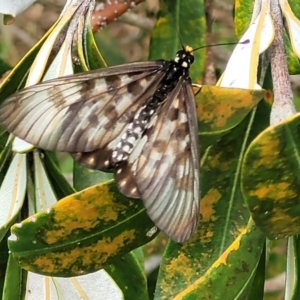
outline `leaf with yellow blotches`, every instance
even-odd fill
[[[77,276],[98,270],[113,262],[114,258],[121,256],[153,239],[156,231],[154,225],[147,215],[141,201],[124,198],[112,184],[99,184],[64,198],[58,202],[47,211],[38,213],[12,227],[12,234],[9,240],[9,247],[14,257],[24,269],[45,275],[56,276]]]
[[[270,106],[262,101],[255,112],[250,113],[242,122],[232,129],[230,133],[224,136],[204,153],[201,163],[201,192],[200,223],[197,231],[188,243],[181,245],[170,242],[164,255],[160,270],[156,291],[156,299],[238,299],[241,292],[248,290],[251,286],[250,274],[254,274],[262,250],[265,237],[249,220],[250,216],[241,193],[240,186],[241,160],[246,150],[246,145],[251,142],[251,138],[268,126],[268,120],[262,121],[261,115],[267,115]]]
[[[269,127],[264,131],[252,142],[247,151],[243,162],[242,177],[242,191],[251,212],[253,218],[259,228],[270,238],[280,238],[300,233],[300,204],[299,206],[300,195],[300,113],[286,119],[277,125]]]
[[[177,286],[175,289],[171,283],[183,273],[186,277],[190,277],[190,268],[189,259],[183,255],[175,259],[169,261],[168,268],[163,267],[162,272],[168,272],[168,276],[161,277],[160,285],[156,292],[157,299],[170,299],[169,295],[172,295],[172,299],[193,299],[201,300],[214,299],[231,299],[242,292],[246,285],[250,272],[254,272],[258,263],[258,258],[261,254],[265,237],[261,233],[255,226],[251,220],[247,226],[227,248],[216,256],[214,263],[208,266],[203,266],[201,262],[192,266],[198,270],[198,276],[193,278],[190,285],[184,286],[184,283],[177,279]],[[208,258],[212,255],[208,249],[207,256]],[[167,297],[163,297],[163,295],[168,295]]]
[[[259,102],[263,97],[270,97],[270,94],[267,94],[265,90],[253,90],[230,88],[225,88],[214,86],[207,86],[205,85],[201,87],[201,91],[197,94],[196,98],[198,119],[199,119],[199,129],[201,134],[208,134],[227,131],[239,124]]]

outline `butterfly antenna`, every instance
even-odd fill
[[[236,45],[240,45],[240,44],[242,45],[247,44],[251,41],[248,39],[245,40],[241,42],[232,42],[226,43],[212,44],[198,47],[192,50],[194,51],[205,48],[207,48],[219,46]]]
[[[176,29],[180,43],[183,50],[185,49],[182,39],[182,38],[179,31],[177,27],[176,28]]]

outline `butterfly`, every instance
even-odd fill
[[[141,198],[149,216],[157,226],[176,242],[183,242],[189,239],[196,230],[199,217],[199,162],[198,127],[193,89],[189,75],[189,69],[194,60],[192,48],[186,47],[178,51],[174,59],[130,63],[53,79],[26,88],[10,96],[0,107],[0,121],[10,133],[42,149],[71,153],[75,160],[86,167],[113,173],[119,190],[127,197]]]

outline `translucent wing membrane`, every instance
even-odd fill
[[[197,226],[199,213],[199,163],[197,122],[193,91],[189,83],[181,79],[174,91],[170,94],[160,111],[150,122],[146,131],[128,160],[117,169],[115,177],[119,188],[124,194],[133,198],[138,192],[143,201],[149,215],[156,225],[170,236],[174,241],[181,242],[187,240],[192,234]]]
[[[188,71],[193,60],[192,51],[183,49],[178,52],[173,60],[133,63],[60,78],[29,87],[9,97],[0,107],[0,120],[8,131],[34,145],[44,149],[68,152],[80,163],[87,167],[107,171],[114,171],[119,190],[125,195],[134,198],[142,198],[148,214],[158,227],[175,241],[182,242],[188,239],[196,229],[199,215],[199,167],[198,128],[194,97]]]
[[[89,152],[104,147],[119,135],[130,121],[143,102],[154,93],[163,75],[163,62],[148,62],[136,63],[89,72],[61,78],[45,82],[25,89],[17,93],[4,102],[0,109],[0,122],[4,124],[8,131],[34,145],[44,149],[69,152]]]

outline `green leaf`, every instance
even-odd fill
[[[11,147],[12,139],[8,140],[9,134],[0,124],[0,185],[2,184],[3,180],[8,169],[10,164],[11,155],[12,155]]]
[[[200,205],[201,218],[197,232],[188,243],[181,245],[170,242],[164,255],[155,296],[155,299],[167,299],[185,297],[189,299],[217,299],[218,294],[224,300],[231,300],[241,293],[247,293],[252,282],[251,278],[255,272],[262,249],[265,237],[249,220],[249,215],[242,197],[240,187],[241,160],[250,142],[257,133],[267,126],[268,120],[262,117],[269,113],[269,105],[262,101],[256,110],[235,127],[202,155],[201,168],[201,191],[202,197]]]
[[[248,299],[263,299],[264,295],[265,274],[266,262],[266,247],[264,247],[264,252],[263,250],[260,258],[259,263],[256,269],[252,284],[251,285],[248,297]]]
[[[299,160],[300,138],[299,130],[300,122],[300,114],[298,113],[286,119],[277,125],[269,127],[260,134],[251,144],[248,149],[243,162],[242,181],[242,190],[254,220],[259,228],[270,238],[281,238],[300,233],[300,206],[299,202],[300,180],[300,158]]]
[[[124,295],[124,300],[141,299],[145,300],[148,299],[147,282],[144,272],[139,262],[133,253],[129,253],[122,257],[114,259],[113,263],[105,268],[105,270],[114,280],[118,286],[122,291]]]
[[[6,271],[5,278],[4,286],[1,300],[22,299],[19,297],[23,294],[25,287],[23,284],[25,277],[25,273],[21,268],[17,262],[13,259],[12,255],[9,255]]]
[[[6,269],[7,265],[8,257],[8,252],[7,241],[8,233],[2,241],[0,241],[0,295],[2,295],[4,286]]]
[[[264,90],[251,90],[228,88],[223,88],[216,86],[204,86],[201,87],[201,91],[197,94],[196,101],[200,139],[200,148],[202,153],[210,146],[220,139],[223,135],[227,134],[230,130],[239,124],[260,101],[264,97],[265,101],[270,101],[272,94]]]
[[[157,21],[152,32],[151,40],[150,53],[149,55],[150,59],[171,59],[175,56],[176,52],[184,46],[190,46],[194,48],[205,45],[205,35],[206,29],[204,5],[202,0],[164,0],[160,2],[160,12],[159,10]],[[205,62],[205,50],[199,50],[194,52],[195,61],[191,68],[191,77],[194,83],[201,83],[202,79]],[[181,43],[180,38],[182,41],[183,45]]]
[[[230,130],[241,122],[266,94],[265,90],[249,90],[229,88],[223,88],[215,86],[205,86],[204,84],[196,97],[197,111],[199,122],[199,129],[201,134],[205,134],[218,133]]]
[[[4,75],[7,71],[11,70],[12,68],[8,63],[1,58],[0,59],[0,77]]]
[[[13,235],[17,239],[9,241],[9,247],[13,255],[23,267],[27,270],[50,276],[71,276],[80,275],[98,270],[113,262],[113,258],[122,256],[131,250],[150,241],[155,235],[149,234],[154,225],[147,215],[141,201],[128,199],[120,194],[113,184],[99,184],[67,197],[56,203],[49,211],[37,213],[22,222],[13,226],[11,230]]]
[[[296,75],[300,73],[300,63],[299,59],[295,53],[294,53],[292,48],[290,42],[288,35],[285,31],[284,33],[284,37],[283,35],[285,48],[287,54],[287,58],[289,74],[292,75]]]
[[[108,29],[109,28],[105,28],[96,34],[95,38],[96,42],[99,49],[101,49],[101,52],[107,63],[110,66],[114,65],[118,65],[126,63],[126,59],[123,53],[123,49],[120,45],[119,40],[111,35]]]
[[[61,198],[71,194],[75,192],[75,189],[71,186],[63,175],[59,168],[59,167],[56,162],[55,163],[56,158],[55,154],[49,151],[45,151],[43,160],[46,171],[53,188],[58,198]]]
[[[96,69],[106,67],[107,65],[102,56],[96,44],[93,33],[90,27],[88,27],[87,30],[86,34],[84,37],[84,44],[85,56],[87,59],[89,67],[89,69],[93,70]]]
[[[226,247],[223,250],[219,248],[221,244],[222,239],[219,235],[219,243],[214,248],[208,247],[205,252],[203,247],[195,244],[192,253],[189,248],[177,255],[175,247],[170,245],[165,252],[171,255],[161,267],[159,282],[159,288],[156,290],[155,299],[196,299],[200,300],[215,299],[224,299],[228,300],[237,299],[248,286],[248,282],[255,270],[263,247],[264,237],[251,221],[250,221],[246,228]],[[197,248],[198,250],[198,257],[195,253]],[[209,232],[213,235],[217,232]]]
[[[290,264],[288,271],[288,276],[289,276],[293,277],[291,278],[294,284],[292,287],[288,286],[287,285],[287,289],[290,289],[291,300],[295,300],[299,299],[300,295],[300,275],[299,277],[300,263],[299,255],[300,251],[300,240],[299,236],[293,236],[295,237],[291,237],[292,241],[292,246],[290,243],[289,247],[292,247],[291,251],[293,252],[292,259],[294,259],[290,262],[292,266]],[[291,243],[291,241],[288,242]]]
[[[90,26],[88,26],[85,30],[83,35],[78,34],[77,45],[77,50],[81,65],[85,71],[92,70],[105,67],[107,66],[97,46]]]
[[[300,19],[300,4],[298,0],[290,0],[288,1],[290,6],[291,7],[293,12],[298,19]]]
[[[234,22],[235,27],[234,25],[236,36],[241,39],[242,34],[246,31],[250,23],[252,15],[253,9],[254,1],[250,0],[235,0]]]
[[[74,162],[73,179],[74,186],[77,190],[81,190],[87,187],[113,179],[113,175],[112,173],[108,173],[96,170],[89,169],[82,166]]]

